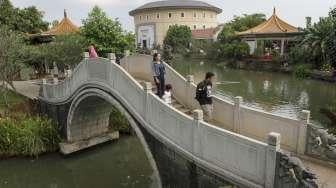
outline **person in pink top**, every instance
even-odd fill
[[[96,51],[93,45],[90,45],[89,48],[89,58],[97,58],[98,56]]]

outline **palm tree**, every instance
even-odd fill
[[[311,51],[314,58],[318,63],[317,64],[318,66],[322,64],[327,63],[327,56],[328,48],[329,36],[330,38],[332,31],[333,33],[333,21],[331,17],[326,17],[328,18],[321,18],[319,22],[313,25],[315,26],[312,27],[307,29],[303,39],[302,43],[307,49],[307,50]]]

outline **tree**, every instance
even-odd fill
[[[233,20],[227,24],[235,31],[237,31],[239,32],[247,30],[256,26],[260,24],[266,20],[266,16],[264,14],[260,14],[258,13],[256,14],[250,14],[252,15],[245,14],[242,16],[235,16]]]
[[[323,64],[328,63],[328,43],[330,42],[329,38],[334,30],[333,23],[333,21],[330,16],[325,18],[321,18],[319,22],[316,23],[311,27],[306,30],[305,33],[304,37],[302,41],[302,47],[308,49],[306,50],[310,50],[311,54],[310,55],[314,58],[315,66],[316,68],[320,68]]]
[[[22,64],[22,59],[19,54],[21,51],[24,44],[23,40],[21,36],[14,32],[13,32],[6,27],[0,27],[0,77],[1,85],[0,89],[2,90],[1,94],[5,96],[2,97],[4,98],[6,103],[7,103],[6,97],[7,91],[7,89],[10,85],[10,87],[14,88],[13,84],[13,80],[17,77],[20,71],[20,68]]]
[[[43,21],[43,12],[38,10],[35,6],[31,6],[20,10],[18,11],[18,15],[16,25],[16,30],[26,33],[38,33],[42,31],[44,31],[48,29],[49,23],[45,21]]]
[[[171,26],[168,30],[166,36],[164,40],[164,46],[169,46],[171,47],[173,52],[175,53],[179,50],[183,49],[188,48],[190,43],[191,43],[192,36],[190,28],[187,26],[183,26],[173,25],[175,26]]]
[[[330,65],[333,66],[334,69],[336,69],[336,8],[335,8],[330,11],[329,16],[332,21],[332,29],[329,35],[327,43],[327,55]]]
[[[50,66],[55,62],[59,69],[62,70],[67,66],[74,67],[81,61],[82,57],[82,53],[87,45],[84,37],[77,34],[72,34],[66,35],[57,36],[54,41],[50,43],[46,43],[38,45],[32,45],[26,46],[23,51],[22,56],[26,65],[31,66],[40,73],[44,72],[45,66]]]
[[[104,55],[107,53],[113,52],[117,53],[121,53],[131,47],[134,49],[133,45],[135,40],[134,35],[125,32],[122,28],[120,22],[116,19],[110,19],[102,9],[97,6],[95,6],[91,11],[88,16],[85,20],[82,21],[83,25],[81,29],[81,34],[87,39],[88,43],[91,43],[95,45],[99,54]]]
[[[43,12],[40,11],[34,6],[22,9],[16,8],[13,6],[9,0],[3,0],[1,1],[0,2],[0,26],[7,26],[10,30],[17,31],[25,33],[36,33],[47,29],[49,24],[48,22],[43,21]]]

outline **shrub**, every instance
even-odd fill
[[[110,116],[109,126],[111,130],[120,131],[122,133],[130,133],[131,131],[131,127],[129,122],[126,118],[117,108],[113,107]]]
[[[310,73],[310,69],[311,69],[310,65],[306,64],[300,64],[294,67],[294,73],[295,77],[302,79],[308,77]]]
[[[58,145],[60,138],[58,133],[55,127],[51,121],[45,118],[37,117],[29,117],[21,114],[10,117],[0,119],[0,157],[23,156],[37,156],[43,153],[55,151],[58,149]]]

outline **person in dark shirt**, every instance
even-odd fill
[[[196,94],[196,99],[199,103],[204,114],[204,117],[206,121],[211,121],[213,117],[212,118],[213,110],[212,89],[213,87],[213,80],[215,76],[215,74],[211,72],[207,72],[209,73],[206,73],[205,80],[204,80],[197,85]]]
[[[153,56],[152,70],[154,81],[156,85],[157,89],[157,94],[161,99],[164,94],[165,88],[165,76],[166,72],[164,63],[161,59],[161,55],[159,53],[155,53]]]

